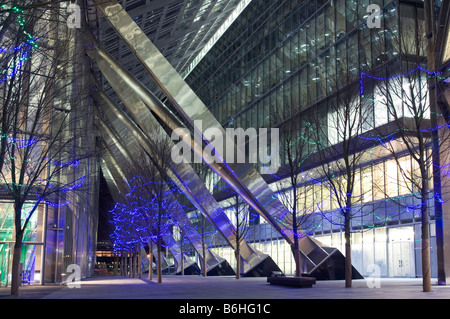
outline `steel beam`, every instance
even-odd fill
[[[139,152],[139,146],[135,142],[139,141],[143,149],[158,162],[160,161],[153,143],[157,135],[171,146],[172,142],[166,134],[160,127],[158,123],[151,113],[137,96],[132,91],[128,91],[126,86],[119,82],[112,81],[115,88],[124,100],[124,104],[129,106],[128,109],[139,121],[143,130],[139,127],[119,108],[108,98],[104,92],[99,91],[100,104],[103,112],[111,122],[114,128],[120,130],[121,136],[129,136],[126,138],[128,146],[133,146],[133,150],[129,151],[127,156],[131,158]],[[190,165],[186,163],[179,163],[181,164],[171,166],[172,171],[169,171],[169,177],[176,183],[179,188],[196,207],[215,227],[219,232],[228,242],[234,250],[236,246],[236,229],[219,205]],[[240,245],[241,256],[244,261],[244,274],[253,268],[269,256],[253,249],[242,239]],[[215,262],[223,263],[223,259],[211,253],[207,255],[207,264],[211,267],[219,265]],[[201,256],[201,251],[194,245]],[[116,143],[124,144],[116,140]],[[214,257],[213,261],[210,257]],[[143,132],[150,132],[146,134]]]
[[[134,161],[132,156],[129,154],[127,149],[112,130],[101,121],[97,119],[96,123],[98,130],[112,156],[119,166],[123,168],[128,167],[128,170],[123,169],[127,179],[121,183],[125,186],[125,182],[131,180],[134,176],[130,176],[130,172],[135,172],[141,176],[145,176],[141,167]],[[183,225],[184,225],[183,232],[197,251],[199,251],[199,247],[200,239],[194,228],[190,222],[179,204],[171,193],[169,193],[170,199],[173,204],[171,208],[174,221]],[[164,236],[164,240],[168,245],[173,246],[177,245],[172,236]],[[180,249],[177,260],[177,261],[182,258],[186,258],[182,254]],[[189,262],[184,264],[186,267],[190,266]],[[177,269],[177,273],[181,271],[181,269]],[[129,141],[128,146],[133,142]],[[181,267],[181,263],[177,264]]]
[[[204,104],[145,34],[121,6],[117,1],[94,0],[97,7],[133,53],[160,88],[194,134],[202,137],[206,147],[212,152],[215,147],[204,133],[203,128],[213,129],[228,137],[228,141],[233,140]],[[211,168],[216,173],[256,211],[272,225],[290,245],[294,243],[294,235],[292,231],[292,222],[289,212],[277,197],[256,169],[251,163],[232,163],[224,161],[227,157],[226,147],[221,154],[215,149],[215,158],[220,158],[221,162],[206,160],[204,151],[202,155],[204,160]],[[146,89],[135,80],[124,78],[140,97],[165,124],[173,130],[184,126],[159,100],[155,102]],[[313,262],[300,248],[301,262],[309,269],[317,267],[320,262]],[[299,241],[306,243],[313,242],[317,249],[324,253],[324,258],[329,259],[332,254],[328,253],[320,243],[303,238]],[[234,145],[234,154],[245,154],[240,145]],[[190,143],[194,152],[198,152],[198,145]],[[98,53],[103,54],[100,49]]]
[[[137,58],[161,89],[173,105],[198,136],[202,136],[207,142],[207,138],[203,133],[203,128],[215,128],[221,132],[223,136],[227,136],[226,131],[214,117],[204,104],[148,38],[117,1],[95,0],[95,4]],[[250,163],[225,163],[226,153],[220,154],[216,152],[216,156],[221,156],[223,164],[214,162],[209,166],[231,186],[251,206],[264,218],[290,243],[294,243],[289,213],[286,208],[278,199],[262,177]],[[161,119],[165,121],[169,114],[161,114]],[[161,108],[159,107],[153,110],[160,116]],[[243,151],[236,146],[235,155]],[[171,123],[166,123],[173,129],[178,128]]]
[[[140,146],[132,135],[127,137],[122,135],[122,138],[102,121],[98,119],[96,123],[101,135],[105,142],[113,148],[117,149],[114,153],[114,157],[118,160],[122,167],[131,167],[133,172],[141,177],[146,175],[143,167],[134,159],[139,157]],[[199,255],[204,259],[201,236],[197,232],[181,206],[173,194],[169,193],[171,200],[174,204],[171,210],[171,216],[176,223],[180,226],[181,232],[185,235]],[[119,127],[123,127],[119,119],[113,109],[106,106],[113,101],[104,101],[107,97],[103,95],[100,101],[104,112],[112,122],[113,128]],[[217,257],[211,252],[206,257],[208,267],[207,271],[217,266],[223,262],[223,258]],[[121,130],[121,134],[128,134],[125,130]],[[121,139],[125,137],[126,145]]]
[[[112,103],[108,105],[115,109],[115,116],[118,116],[130,130],[142,146],[149,153],[154,153],[152,150],[152,142],[155,132],[163,133],[162,131],[156,130],[161,126],[152,115],[151,110],[157,110],[157,115],[172,127],[182,127],[183,125],[168,108],[164,105],[149,91],[135,79],[103,49],[97,47],[97,50],[92,50],[88,51],[88,55],[94,60],[102,73],[118,94],[128,111],[133,117],[133,121],[126,116],[123,116],[123,112]],[[175,182],[185,188],[186,195],[199,210],[207,216],[210,220],[219,230],[227,240],[231,247],[235,248],[235,228],[224,213],[220,206],[198,176],[189,163],[182,163],[178,164],[172,163],[173,173],[171,176]],[[193,145],[192,148],[196,150],[201,149],[201,146],[197,145],[196,141],[192,140]],[[155,108],[149,109],[148,104]]]
[[[156,152],[153,144],[155,139],[160,138],[164,139],[173,147],[173,142],[161,128],[159,123],[153,116],[150,109],[141,99],[137,91],[144,95],[147,102],[156,105],[170,114],[160,101],[143,87],[106,52],[100,48],[96,50],[88,51],[88,55],[94,60],[102,73],[122,101],[132,119],[119,108],[100,90],[99,95],[105,101],[102,103],[105,114],[109,114],[109,118],[116,123],[116,127],[120,127],[121,133],[125,135],[124,131],[126,127],[150,156],[156,156]],[[227,241],[234,250],[236,247],[236,229],[195,171],[189,163],[171,163],[170,177],[199,211],[211,222]],[[241,256],[244,261],[244,274],[269,257],[268,256],[252,248],[242,239],[240,245]],[[177,126],[182,125],[172,113],[166,119]]]

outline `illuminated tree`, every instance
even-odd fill
[[[217,232],[217,231],[205,215],[204,215],[197,209],[191,218],[192,225],[200,235],[202,251],[202,255],[204,256],[201,260],[202,264],[201,265],[202,275],[206,277],[207,275],[207,258],[204,258],[207,256],[207,252],[210,246],[212,239]]]
[[[181,227],[185,227],[185,225],[181,225],[177,222],[174,222],[173,229],[174,238],[176,242],[179,246],[180,247],[181,259],[180,261],[181,263],[180,267],[181,271],[180,275],[184,276],[184,268],[185,270],[184,257],[185,253],[189,251],[188,249],[185,249],[186,245],[190,243],[189,242],[187,238],[184,234]]]
[[[50,8],[43,6],[28,8],[26,12],[19,5],[30,3],[16,1],[10,4],[2,4],[0,38],[2,45],[0,57],[0,67],[1,123],[0,164],[1,183],[8,197],[14,204],[15,241],[12,268],[11,294],[18,295],[20,283],[19,279],[20,263],[24,231],[39,205],[48,205],[56,209],[71,204],[76,190],[81,191],[87,176],[75,178],[79,171],[84,171],[80,163],[91,155],[88,147],[75,147],[87,133],[85,129],[74,123],[89,123],[83,84],[80,74],[80,66],[75,63],[73,58],[76,54],[74,44],[74,33],[64,31],[64,36],[61,35],[60,23],[65,23],[56,7]],[[24,214],[24,204],[33,202],[33,208]]]
[[[328,88],[332,93],[328,98],[326,108],[318,108],[314,112],[315,117],[310,128],[316,147],[314,159],[319,165],[312,172],[313,176],[312,180],[329,194],[329,205],[333,214],[323,213],[323,217],[334,225],[338,225],[343,228],[345,241],[345,287],[351,287],[353,274],[351,256],[351,234],[354,230],[352,226],[352,219],[362,217],[363,209],[354,209],[355,205],[359,203],[364,196],[364,192],[361,188],[358,178],[359,166],[365,163],[364,155],[373,148],[374,141],[359,138],[367,131],[367,123],[371,118],[371,109],[366,100],[361,98],[354,84],[358,83],[350,72],[344,60],[337,67],[338,73],[329,79]],[[319,212],[323,212],[322,206],[315,206]]]
[[[396,162],[400,173],[399,184],[417,200],[418,204],[412,205],[407,208],[420,216],[421,226],[422,284],[424,293],[431,291],[431,275],[429,220],[431,200],[438,206],[442,201],[442,195],[436,186],[440,186],[440,172],[442,167],[439,163],[439,158],[442,153],[448,154],[449,131],[448,126],[448,117],[437,112],[437,100],[434,94],[435,87],[433,83],[440,75],[433,66],[433,53],[429,53],[430,44],[426,35],[429,33],[423,16],[418,15],[416,19],[403,19],[396,30],[390,30],[389,34],[392,44],[392,48],[396,53],[397,59],[387,67],[370,74],[361,74],[361,96],[367,97],[367,92],[373,87],[375,92],[373,97],[376,112],[385,115],[383,120],[393,126],[389,131],[377,129],[377,137],[383,147],[392,157]],[[409,156],[411,160],[411,165],[405,165],[404,160],[405,156]],[[437,182],[433,186],[433,179]]]
[[[146,175],[140,183],[135,187],[131,186],[133,197],[145,201],[146,211],[149,223],[149,231],[152,235],[153,240],[157,246],[157,282],[162,283],[162,259],[161,250],[163,242],[163,237],[171,231],[173,223],[171,213],[175,206],[179,204],[173,195],[177,190],[176,186],[172,183],[168,175],[170,169],[171,157],[171,151],[169,139],[166,135],[155,133],[155,137],[153,141],[154,153],[149,155],[142,149],[141,154],[137,156],[142,169]]]

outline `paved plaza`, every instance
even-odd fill
[[[344,288],[344,281],[319,281],[311,288],[297,288],[269,285],[266,278],[242,278],[238,280],[232,277],[168,276],[164,276],[161,284],[145,279],[103,276],[89,278],[81,281],[79,288],[70,288],[65,285],[31,286],[21,287],[20,297],[11,297],[9,288],[0,288],[0,300],[4,307],[19,307],[22,315],[26,312],[33,314],[38,309],[52,309],[55,313],[79,315],[90,317],[113,318],[124,315],[155,317],[155,312],[169,319],[180,318],[273,318],[280,319],[296,312],[301,317],[314,317],[321,318],[338,315],[347,311],[352,314],[370,313],[391,316],[397,313],[403,317],[408,316],[414,317],[426,306],[420,303],[434,302],[434,310],[446,306],[450,297],[450,286],[433,285],[433,292],[427,293],[422,292],[421,279],[401,279],[385,278],[375,283],[378,288],[369,288],[375,284],[365,280],[353,280],[353,288]],[[445,303],[436,306],[438,299]]]
[[[170,276],[163,276],[163,283],[157,284],[155,278],[151,281],[144,279],[108,276],[95,276],[81,281],[78,288],[70,288],[65,285],[31,286],[25,286],[21,288],[20,296],[15,299],[223,299],[231,300],[242,299],[370,299],[450,299],[450,286],[433,285],[433,292],[427,293],[422,292],[421,279],[417,278],[406,279],[382,278],[378,281],[364,280],[353,280],[353,288],[344,288],[344,281],[319,281],[311,288],[298,288],[270,285],[265,278],[242,278],[237,280],[233,277]],[[10,288],[0,288],[0,299],[14,299],[14,297],[9,296]],[[437,281],[433,279],[433,284]]]

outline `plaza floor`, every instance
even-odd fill
[[[232,300],[245,299],[381,299],[450,299],[450,285],[444,286],[433,284],[433,292],[423,293],[420,278],[382,278],[372,282],[367,279],[353,280],[352,288],[344,288],[344,281],[319,281],[311,288],[297,288],[267,284],[267,278],[242,278],[237,280],[233,277],[170,276],[163,276],[163,282],[159,284],[154,280],[123,277],[105,276],[95,276],[81,281],[78,288],[70,288],[65,285],[27,286],[20,287],[20,297],[10,297],[10,288],[0,288],[0,299],[154,299],[228,299]]]
[[[371,314],[390,317],[397,313],[402,316],[416,317],[423,309],[444,310],[450,298],[450,286],[440,286],[433,283],[433,291],[428,293],[422,292],[421,279],[403,279],[383,278],[376,282],[364,280],[354,280],[352,288],[344,288],[344,281],[319,281],[311,288],[295,288],[268,284],[266,278],[242,278],[237,280],[233,277],[169,276],[164,276],[161,284],[146,279],[106,276],[95,276],[81,281],[78,288],[70,288],[66,285],[22,286],[18,297],[10,296],[10,288],[0,288],[0,302],[4,308],[19,309],[22,316],[35,314],[38,309],[69,315],[80,315],[86,317],[115,317],[124,315],[150,317],[160,314],[169,319],[178,318],[277,318],[286,317],[293,313],[303,317],[320,318],[345,314],[354,315]],[[420,303],[435,302],[432,307]],[[439,299],[444,304],[437,305]]]

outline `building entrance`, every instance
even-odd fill
[[[413,227],[400,227],[398,228],[393,228],[389,229],[388,255],[389,257],[389,277],[415,277],[414,250],[414,234]]]

